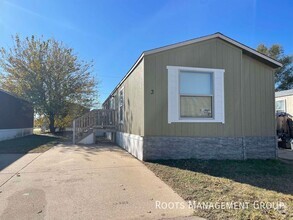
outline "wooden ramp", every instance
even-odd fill
[[[116,110],[112,109],[95,109],[78,118],[73,121],[73,144],[78,143],[86,138],[91,135],[91,136],[95,136],[95,132],[115,132],[117,128],[118,123],[118,115]]]

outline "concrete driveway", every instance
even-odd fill
[[[174,191],[159,179],[141,163],[123,150],[113,145],[105,144],[97,146],[58,145],[44,153],[40,154],[10,155],[0,154],[0,165],[2,169],[0,173],[0,219],[115,219],[157,219],[172,218],[180,216],[188,216],[192,214],[192,210],[187,208],[171,209],[156,208],[156,201],[165,202],[185,202]]]

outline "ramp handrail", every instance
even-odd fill
[[[117,117],[118,119],[117,111],[113,109],[97,109],[89,112],[78,118],[73,121],[73,143],[75,144],[79,139],[83,137],[83,135],[87,133],[95,128],[103,129],[107,129],[111,128],[112,129],[116,129],[117,123],[118,122]]]

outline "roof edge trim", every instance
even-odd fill
[[[0,88],[0,91],[6,94],[15,98],[26,102],[30,104],[34,104],[32,102],[15,94]]]
[[[148,55],[160,52],[171,49],[179,47],[184,46],[195,43],[216,38],[219,38],[228,42],[240,48],[249,52],[266,60],[280,67],[284,66],[279,62],[255,50],[247,46],[228,37],[220,33],[216,33],[211,35],[210,35],[194,39],[178,43],[173,44],[166,46],[150,50],[145,51],[144,54],[147,55]]]
[[[143,59],[144,55],[144,54],[143,52],[133,65],[127,73],[121,80],[118,84],[113,90],[103,103],[109,99],[115,92],[120,86],[121,85],[122,85],[125,80],[132,72],[141,61]]]
[[[268,61],[279,67],[280,67],[284,66],[279,62],[255,50],[245,45],[226,36],[221,33],[217,33],[213,34],[193,39],[161,47],[154,49],[148,50],[143,52],[136,61],[127,73],[113,90],[103,103],[105,103],[115,92],[125,80],[132,72],[141,61],[144,57],[146,55],[150,55],[156,53],[165,51],[171,49],[199,42],[216,38],[219,38],[230,43],[259,57],[263,58],[263,59]]]

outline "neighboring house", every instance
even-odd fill
[[[291,90],[287,90],[276,92],[275,95],[275,108],[276,112],[284,112],[288,113],[293,116],[293,89],[289,89]]]
[[[0,141],[10,139],[27,135],[31,135],[33,132],[33,128],[34,112],[32,104],[12,94],[0,89]]]
[[[107,133],[107,137],[113,139],[119,145],[141,160],[193,158],[206,159],[236,159],[259,158],[276,158],[276,144],[274,106],[274,70],[282,65],[278,62],[220,33],[211,35],[155,49],[143,52],[129,71],[112,92],[102,106],[106,109],[116,109],[118,113],[119,125],[116,133]]]

